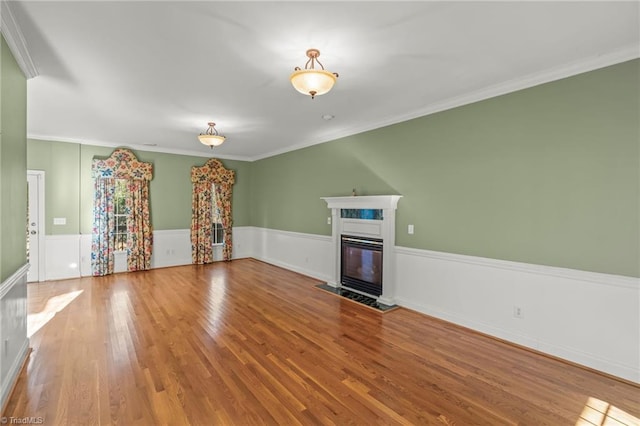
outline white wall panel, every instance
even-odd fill
[[[331,237],[260,228],[254,228],[254,258],[328,282],[333,280],[334,247]]]
[[[81,276],[92,276],[91,260],[91,256],[92,234],[81,234],[80,237],[80,268]]]
[[[233,253],[232,257],[236,259],[252,257],[254,252],[254,236],[256,233],[256,228],[252,227],[233,227]]]
[[[45,276],[47,280],[54,280],[80,277],[80,265],[81,261],[80,250],[80,235],[47,235],[45,241],[45,256],[46,260],[45,265]]]
[[[397,265],[397,300],[400,305],[485,333],[630,380],[640,383],[640,279],[536,265],[396,247]],[[522,317],[517,319],[514,314],[514,306],[521,307]]]
[[[151,266],[153,268],[167,267],[191,264],[191,252],[190,229],[177,229],[175,230],[161,230],[153,232],[153,248]]]
[[[27,277],[28,265],[25,265],[0,284],[0,404],[0,408],[3,407],[18,376],[29,349],[29,340],[27,336]]]

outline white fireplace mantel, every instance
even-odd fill
[[[345,234],[379,238],[383,240],[383,284],[382,294],[378,298],[379,302],[388,305],[395,305],[395,257],[394,253],[395,243],[395,212],[401,195],[376,195],[370,196],[322,197],[327,203],[328,208],[332,209],[332,239],[334,250],[334,281],[327,284],[336,287],[341,287],[340,279],[341,265],[341,234]],[[383,220],[342,218],[340,209],[383,209]]]
[[[397,209],[397,203],[402,196],[398,195],[378,195],[374,196],[357,196],[335,197],[323,197],[322,199],[327,202],[328,208],[347,209]]]

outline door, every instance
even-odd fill
[[[44,281],[44,172],[40,171],[28,171],[27,174],[28,187],[27,256],[30,267],[27,276],[27,282],[33,282]]]

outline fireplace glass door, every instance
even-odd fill
[[[345,286],[371,295],[378,296],[382,294],[382,267],[383,243],[381,239],[364,238],[355,236],[341,235],[341,283]]]

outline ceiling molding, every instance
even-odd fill
[[[252,161],[248,158],[243,156],[221,155],[214,149],[207,153],[196,151],[166,148],[141,144],[128,144],[93,141],[81,140],[70,138],[64,138],[49,136],[28,134],[26,139],[67,143],[115,148],[127,148],[138,151],[154,152],[178,155],[191,156],[207,158],[215,158],[240,161]]]
[[[16,61],[27,79],[33,78],[40,75],[29,53],[26,42],[10,8],[10,2],[3,0],[0,3],[0,30]]]
[[[570,77],[598,69],[640,58],[640,44],[632,44],[621,49],[567,64],[497,84],[459,96],[431,104],[410,113],[392,117],[369,126],[353,126],[325,136],[322,140],[306,141],[289,147],[245,159],[249,161],[256,161],[289,152],[384,127],[481,101]]]

